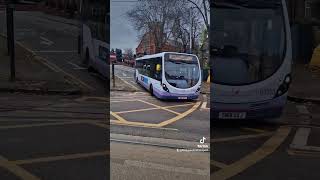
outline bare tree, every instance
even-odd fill
[[[191,43],[192,46],[192,52],[194,52],[195,48],[196,45],[203,27],[203,21],[201,20],[201,16],[199,12],[194,10],[195,11],[191,11],[191,8],[190,3],[184,0],[179,1],[181,2],[180,6],[178,6],[176,10],[177,14],[177,19],[174,24],[174,26],[172,32],[173,37],[176,41],[180,41],[181,42],[183,46],[185,51],[186,51],[187,47]],[[191,35],[192,42],[191,42],[190,41],[190,37]]]
[[[209,21],[210,9],[210,0],[185,0],[188,2],[195,8],[196,8],[202,17],[203,20],[206,26],[207,31],[208,30],[210,25]]]
[[[128,12],[127,11],[127,16],[131,21],[136,29],[140,32],[145,35],[154,36],[150,38],[154,40],[156,52],[160,52],[162,48],[168,40],[172,34],[172,28],[177,17],[175,9],[180,1],[170,0],[139,0],[134,8]]]
[[[132,49],[131,48],[127,48],[126,50],[125,48],[125,54],[127,54],[127,56],[130,60],[134,58],[134,53]]]

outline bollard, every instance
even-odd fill
[[[113,87],[115,87],[115,78],[114,67],[114,63],[112,63],[112,77],[113,83]]]

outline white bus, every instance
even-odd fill
[[[212,64],[211,105],[211,118],[216,119],[272,119],[281,116],[282,111],[286,103],[288,89],[291,81],[291,75],[292,53],[290,28],[285,0],[219,0],[212,4],[211,13],[212,26],[210,30],[210,51]]]
[[[142,57],[136,59],[136,65],[135,76],[136,82],[140,84],[145,88],[150,91],[151,95],[153,95],[160,99],[197,99],[200,93],[201,81],[201,73],[199,59],[195,55],[180,53],[168,52],[165,52],[152,55],[146,55]]]
[[[84,63],[88,65],[88,70],[91,71],[93,70],[98,72],[105,77],[109,77],[109,57],[110,51],[109,43],[109,18],[107,10],[109,9],[108,1],[102,0],[81,0],[80,7],[81,20],[80,45],[80,52]]]

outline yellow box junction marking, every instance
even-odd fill
[[[106,151],[102,151],[86,153],[82,153],[70,154],[58,156],[47,157],[28,159],[21,160],[9,161],[11,162],[18,165],[29,164],[46,162],[50,162],[62,160],[68,160],[86,158],[100,156],[105,156],[109,154],[110,153],[107,149]]]
[[[37,177],[30,173],[13,162],[9,161],[5,158],[1,156],[0,157],[0,167],[1,167],[9,171],[15,175],[19,177],[24,180],[39,180],[41,179]]]
[[[121,117],[122,116],[117,115],[117,113],[110,111],[110,114],[116,118],[117,118],[118,121],[110,121],[115,124],[128,125],[144,127],[148,127],[161,128],[168,125],[173,123],[185,117],[194,111],[200,106],[201,102],[200,100],[199,102],[198,102],[194,104],[187,104],[189,105],[193,105],[190,109],[182,113],[178,113],[174,111],[173,112],[178,115],[168,120],[164,121],[160,123],[150,123],[136,122],[128,121]],[[168,111],[170,109],[166,109],[169,107],[164,107],[158,106],[156,105],[158,109],[164,109]],[[139,101],[143,102],[142,100]],[[172,107],[174,106],[169,106]],[[151,102],[150,104],[152,104]],[[171,109],[170,111],[172,111]]]
[[[236,162],[227,166],[227,167],[223,168],[216,172],[211,175],[211,179],[221,180],[225,180],[230,178],[242,172],[251,166],[252,166],[258,162],[274,152],[282,143],[287,137],[289,134],[291,130],[291,128],[287,127],[280,127],[274,135],[268,140],[258,149],[252,153],[248,155]]]
[[[115,112],[113,113],[120,114],[128,113],[137,112],[148,111],[153,110],[162,109],[158,107],[153,107],[155,108],[149,108],[139,109],[133,110],[123,111]],[[175,105],[162,107],[164,108],[168,109],[166,108],[182,107],[193,105],[195,104],[193,103],[187,103],[189,104]]]
[[[254,128],[242,127],[241,129],[248,131],[259,133],[264,133],[268,132],[268,131],[261,129]]]
[[[226,168],[228,165],[225,164],[217,161],[212,160],[210,161],[211,165],[212,165],[222,169],[222,168]]]
[[[258,138],[270,136],[274,134],[274,132],[266,132],[268,133],[264,133],[249,135],[242,135],[236,136],[226,137],[211,139],[211,143],[223,142],[232,141],[243,140],[255,138]]]
[[[110,110],[110,114],[115,117],[115,118],[121,122],[125,122],[123,123],[129,122],[127,121],[123,118],[115,113],[111,111]]]
[[[174,111],[164,107],[160,106],[157,105],[143,100],[137,100],[144,103],[155,107],[169,112],[173,113],[177,115],[180,115],[180,113]]]
[[[71,121],[67,122],[59,122],[45,123],[29,124],[16,125],[0,126],[0,129],[7,129],[24,128],[34,127],[51,126],[64,125],[73,124],[77,124],[84,123],[84,121]]]

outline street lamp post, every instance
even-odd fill
[[[190,7],[189,11],[190,19],[190,37],[189,35],[190,40],[189,38],[190,43],[189,47],[190,49],[190,53],[192,53],[192,41],[193,27],[193,19],[192,10],[197,7]]]
[[[194,8],[191,7],[189,12],[190,14],[190,38],[189,36],[190,40],[189,38],[190,45],[189,43],[190,49],[190,55],[192,52],[192,25],[193,27],[192,18],[192,9]]]

